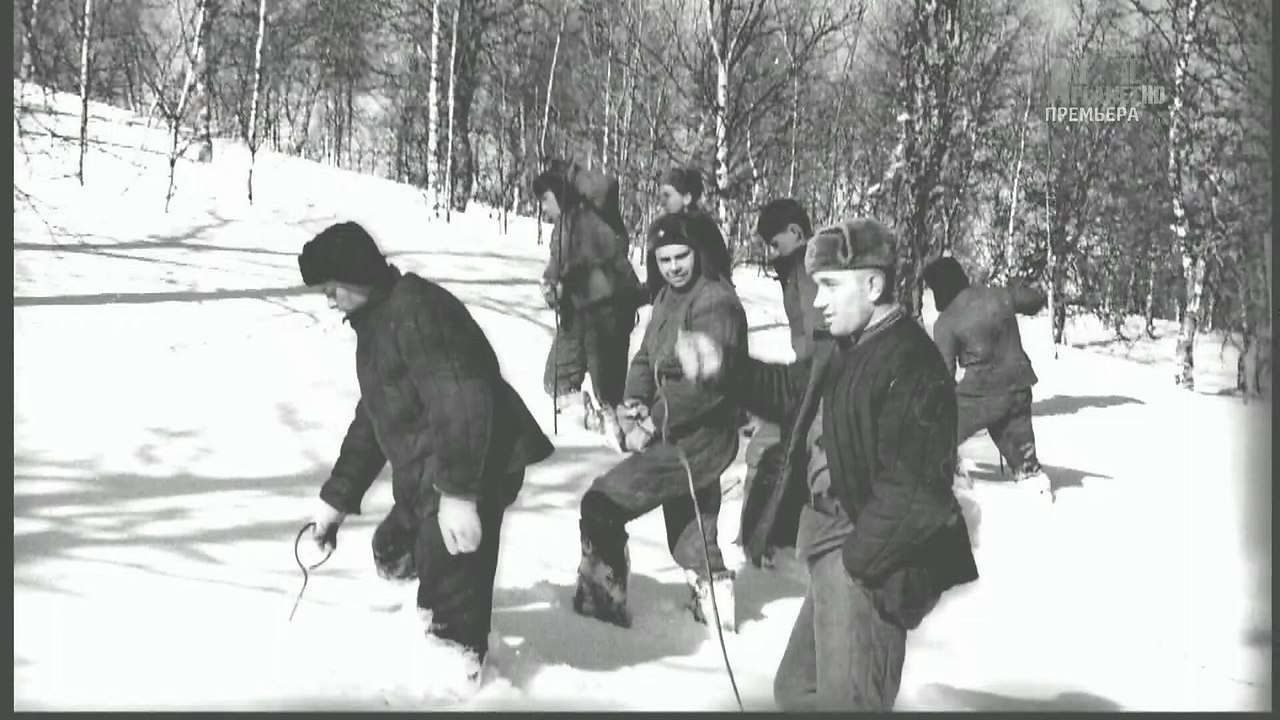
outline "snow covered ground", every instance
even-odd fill
[[[534,284],[545,255],[530,219],[514,219],[505,237],[486,208],[437,221],[415,189],[266,152],[257,157],[255,205],[245,201],[246,150],[219,143],[213,165],[180,161],[174,205],[164,214],[164,136],[122,110],[94,105],[85,187],[75,181],[76,147],[42,131],[76,135],[75,100],[28,90],[27,100],[61,110],[22,119],[34,135],[15,139],[14,709],[399,709],[440,705],[420,693],[431,671],[399,605],[406,591],[375,579],[368,547],[372,530],[390,505],[389,481],[381,480],[341,533],[338,552],[313,575],[293,623],[286,619],[301,582],[291,544],[330,468],[357,396],[353,367],[354,336],[318,295],[300,290],[295,254],[312,234],[340,218],[362,221],[402,267],[443,283],[467,303],[497,346],[506,375],[551,432],[551,405],[539,386],[553,321]],[[1270,406],[1212,394],[1224,375],[1216,343],[1200,343],[1201,393],[1172,389],[1170,368],[1070,347],[1053,358],[1044,317],[1024,327],[1037,372],[1036,429],[1041,457],[1056,486],[1071,486],[1056,507],[1041,507],[999,476],[998,456],[984,435],[963,448],[978,464],[978,581],[950,593],[910,640],[898,709],[1050,710],[1267,710],[1271,709]],[[555,456],[531,470],[523,495],[507,516],[495,607],[492,659],[482,691],[464,709],[731,709],[734,699],[715,636],[679,609],[688,592],[665,548],[659,513],[633,524],[632,630],[578,618],[568,606],[578,554],[576,503],[590,480],[618,458],[591,435],[562,422]],[[728,652],[747,709],[772,709],[771,681],[803,592],[804,568],[788,560],[773,570],[741,569],[738,591],[740,635],[728,638]],[[789,354],[777,283],[745,269],[737,277],[759,355]],[[743,469],[739,461],[726,476],[721,538],[732,563]]]

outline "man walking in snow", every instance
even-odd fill
[[[900,683],[908,631],[917,627],[947,589],[978,577],[965,523],[952,489],[956,414],[954,383],[930,338],[892,298],[897,262],[896,241],[887,228],[873,220],[857,219],[819,231],[809,242],[804,263],[818,285],[816,304],[834,341],[809,360],[786,364],[765,363],[694,332],[681,337],[677,348],[685,378],[702,378],[743,401],[750,411],[777,421],[793,417],[787,458],[796,457],[802,444],[808,447],[809,510],[825,519],[803,550],[809,563],[809,587],[775,677],[775,699],[783,710],[892,710]]]
[[[428,640],[448,650],[445,656],[458,662],[422,682],[465,690],[475,686],[488,648],[494,583],[503,515],[522,487],[526,467],[550,456],[554,449],[516,391],[503,379],[492,345],[462,303],[442,287],[411,273],[405,275],[388,263],[370,235],[358,223],[346,222],[328,227],[305,244],[298,261],[305,285],[323,288],[332,307],[342,312],[356,333],[356,373],[361,396],[330,477],[321,487],[313,537],[322,548],[336,541],[336,531],[347,515],[360,514],[362,499],[385,465],[391,464],[394,506],[373,534],[373,554],[378,573],[386,579],[418,579],[417,604]]]
[[[1053,498],[1051,486],[1038,461],[1032,424],[1032,387],[1038,380],[1022,344],[1016,315],[1036,315],[1045,305],[1046,295],[1036,288],[1016,286],[1005,288],[971,286],[964,270],[953,257],[942,257],[927,265],[922,276],[939,314],[933,326],[933,339],[953,377],[958,363],[965,371],[956,388],[958,407],[957,443],[962,443],[985,427],[1016,479],[1044,497]]]
[[[749,559],[757,566],[770,561],[776,548],[796,546],[800,515],[804,513],[804,483],[785,480],[778,475],[785,465],[794,472],[803,469],[804,463],[797,458],[788,464],[783,456],[786,446],[780,424],[761,419],[746,449],[747,472],[744,481],[744,501],[742,506],[739,541]],[[821,316],[813,305],[818,287],[804,267],[804,255],[812,230],[808,214],[800,203],[791,198],[781,198],[767,204],[760,210],[755,234],[775,253],[771,263],[782,289],[783,304],[791,334],[791,343],[797,361],[812,357],[816,343],[830,341],[824,330],[820,332]]]
[[[595,480],[581,501],[581,559],[574,602],[576,612],[627,627],[631,623],[625,599],[630,565],[625,524],[652,510],[663,507],[669,551],[685,572],[693,593],[691,608],[699,622],[715,617],[706,598],[713,582],[722,626],[731,631],[735,628],[732,595],[733,572],[727,569],[717,542],[717,521],[721,498],[720,476],[736,457],[738,403],[711,388],[679,379],[679,366],[673,352],[679,332],[700,330],[728,348],[746,350],[747,319],[734,289],[709,265],[701,239],[693,236],[689,218],[679,213],[661,217],[654,229],[655,244],[653,250],[665,280],[627,377],[624,408],[620,414],[630,450],[638,451]],[[697,514],[690,484],[696,487]]]
[[[620,449],[622,441],[616,418],[616,407],[622,400],[631,335],[643,293],[637,276],[628,258],[629,239],[618,210],[616,179],[558,160],[533,180],[533,193],[540,199],[545,215],[554,222],[550,243],[550,258],[541,282],[545,300],[558,314],[558,332],[552,343],[544,376],[544,387],[556,400],[558,413],[566,403],[566,397],[579,390],[586,374],[590,372],[595,408],[602,430],[611,444]]]
[[[731,257],[724,238],[716,222],[699,204],[704,191],[704,185],[701,173],[696,168],[672,167],[660,177],[659,195],[662,206],[666,214],[682,214],[688,217],[690,233],[701,242],[708,266],[732,286],[732,268]],[[646,260],[646,278],[645,285],[651,299],[655,299],[665,283],[659,264],[653,253],[653,230],[649,232]]]

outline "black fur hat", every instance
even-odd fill
[[[304,285],[313,286],[333,281],[368,287],[381,287],[394,274],[394,270],[366,230],[359,223],[347,221],[329,226],[305,244],[298,260]]]
[[[704,194],[704,183],[701,173],[696,169],[680,167],[673,167],[663,173],[660,179],[660,184],[672,186],[678,193],[690,195],[696,204]]]
[[[571,164],[558,158],[550,161],[546,169],[534,178],[531,188],[536,199],[541,200],[542,196],[548,191],[552,192],[561,211],[565,211],[577,205],[581,197],[575,186],[570,180],[572,169]]]
[[[767,242],[790,225],[794,224],[798,226],[804,237],[801,239],[808,239],[813,233],[811,222],[803,206],[796,200],[792,198],[781,198],[772,201],[763,206],[760,211],[756,227],[756,232],[763,241]]]
[[[971,284],[962,266],[952,256],[938,258],[926,266],[922,273],[922,279],[932,292],[937,310],[941,312],[947,308],[958,294]]]
[[[709,262],[707,246],[708,241],[699,227],[695,216],[681,212],[662,215],[650,225],[647,235],[646,261],[649,267],[657,268],[656,252],[659,248],[670,245],[685,245],[693,249],[696,259],[696,272],[709,279],[720,279],[722,275],[714,262]]]

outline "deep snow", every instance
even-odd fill
[[[368,550],[371,531],[390,505],[389,481],[381,480],[341,533],[338,553],[313,576],[294,622],[285,622],[301,581],[292,553],[293,534],[307,520],[356,403],[352,334],[318,295],[300,291],[295,255],[312,233],[341,218],[364,222],[400,266],[442,283],[465,301],[496,344],[507,376],[551,432],[551,404],[539,386],[553,321],[534,282],[546,257],[530,219],[514,218],[505,237],[487,208],[436,220],[416,189],[264,151],[256,160],[256,205],[245,202],[246,150],[220,142],[213,165],[180,161],[174,205],[164,214],[165,138],[125,111],[95,104],[85,188],[75,182],[75,146],[43,131],[75,136],[75,99],[27,88],[24,104],[61,110],[19,115],[29,135],[15,136],[14,709],[407,708],[439,705],[419,696],[430,669],[399,605],[406,591],[375,579]],[[1057,506],[1044,508],[998,476],[996,453],[984,434],[962,449],[978,462],[978,581],[950,593],[910,640],[898,709],[1270,710],[1270,405],[1214,395],[1235,366],[1213,341],[1201,342],[1196,357],[1203,393],[1171,388],[1172,368],[1074,348],[1051,351],[1044,317],[1023,321],[1037,373],[1036,430],[1041,457],[1056,485],[1070,486]],[[629,631],[576,617],[568,606],[578,553],[576,503],[589,481],[617,458],[598,439],[562,420],[555,456],[531,470],[524,493],[506,518],[487,683],[466,709],[730,709],[734,704],[716,638],[679,609],[687,591],[665,548],[659,513],[637,521],[632,529],[634,627]],[[804,569],[787,560],[771,571],[742,568],[737,592],[741,633],[727,642],[747,708],[771,709],[771,679],[803,591]],[[749,316],[753,352],[784,360],[789,353],[777,284],[747,268],[735,276]],[[743,468],[740,461],[726,475],[721,538],[732,564]],[[1082,322],[1067,337],[1075,344],[1102,343],[1106,336]]]

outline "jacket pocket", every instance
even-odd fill
[[[895,572],[879,587],[872,590],[872,598],[876,609],[885,620],[905,630],[915,629],[936,605],[941,595],[935,589],[930,572],[925,568],[917,566],[907,566]]]

